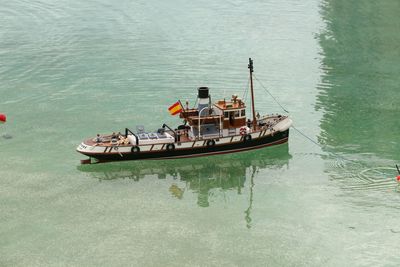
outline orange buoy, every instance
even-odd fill
[[[7,119],[5,114],[0,113],[0,123],[5,123]]]
[[[397,176],[397,181],[400,182],[400,175]]]

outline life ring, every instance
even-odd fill
[[[246,127],[241,127],[240,130],[240,135],[246,135],[247,134],[247,130]]]
[[[252,136],[250,135],[245,135],[244,138],[244,142],[247,142],[252,140]]]
[[[138,146],[134,146],[131,148],[131,152],[134,153],[139,153],[140,152],[140,148]]]
[[[207,142],[207,146],[210,147],[214,146],[215,145],[215,141],[211,139],[212,140],[208,140]]]
[[[166,146],[166,150],[171,151],[175,149],[175,145],[173,144],[169,144]]]

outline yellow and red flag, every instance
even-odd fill
[[[175,115],[180,113],[181,111],[182,113],[183,108],[181,104],[180,105],[180,101],[177,101],[177,102],[173,104],[173,105],[168,108],[169,111],[171,115]]]

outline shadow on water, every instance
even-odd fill
[[[329,166],[328,170],[335,179],[341,179],[352,189],[384,189],[393,188],[396,171],[393,166],[400,161],[400,143],[398,138],[400,130],[400,125],[398,121],[400,117],[400,97],[398,93],[400,82],[400,36],[398,32],[400,25],[400,19],[398,12],[400,5],[398,0],[378,1],[369,0],[365,1],[325,0],[321,5],[321,14],[326,26],[324,32],[317,36],[322,50],[321,68],[323,72],[321,82],[318,87],[319,91],[316,108],[322,110],[324,114],[321,121],[321,130],[320,141],[325,147],[327,151],[342,155],[354,161],[350,162],[339,160]]]
[[[221,191],[234,190],[241,194],[247,180],[249,180],[250,194],[250,201],[252,201],[252,191],[254,184],[254,179],[260,169],[266,169],[277,170],[288,167],[291,156],[288,151],[288,144],[284,144],[279,146],[266,149],[227,155],[174,160],[118,162],[114,163],[87,165],[81,165],[77,167],[77,170],[90,174],[90,176],[101,181],[119,179],[131,179],[138,182],[147,178],[145,177],[155,177],[168,180],[169,191],[172,196],[182,200],[184,192],[188,190],[197,194],[197,204],[202,207],[209,207],[209,198],[211,190],[216,189],[221,189]],[[178,186],[176,181],[184,182],[185,186]]]

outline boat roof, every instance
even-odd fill
[[[221,100],[213,104],[215,105],[215,106],[221,110],[226,110],[241,109],[246,108],[245,104],[239,99],[235,101],[231,101]]]

